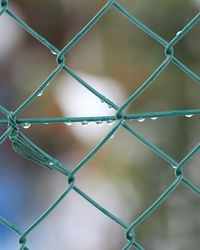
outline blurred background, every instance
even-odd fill
[[[66,54],[66,64],[83,79],[117,104],[121,105],[148,77],[165,59],[164,48],[122,16],[113,6],[75,47]],[[174,171],[167,163],[121,127],[115,135],[85,166],[76,176],[76,185],[107,209],[128,224],[134,220],[154,202],[175,179]],[[29,235],[27,246],[33,250],[121,250],[125,243],[124,230],[74,192],[72,191],[56,209]],[[23,159],[13,151],[8,139],[0,146],[0,215],[25,230],[51,205],[68,186],[66,177],[56,172],[51,172]],[[44,80],[56,66],[56,57],[44,46],[19,26],[4,13],[0,18],[0,104],[13,112]],[[145,249],[152,250],[194,250],[199,249],[200,241],[199,198],[181,183],[170,197],[149,217],[136,229],[136,239]],[[61,0],[53,1],[11,0],[8,7],[40,34],[59,49],[63,48],[88,22],[106,2],[102,0]],[[79,124],[68,125],[64,124],[32,125],[29,129],[20,128],[34,143],[66,165],[69,169],[73,169],[114,126],[105,122],[100,126],[91,123],[86,126]],[[20,116],[21,118],[32,117],[60,117],[110,115],[115,114],[114,110],[93,95],[65,72],[61,72],[43,93]],[[132,113],[181,109],[199,109],[200,86],[174,65],[170,64],[167,68],[155,81],[125,112]],[[166,0],[161,3],[156,0],[117,0],[121,5],[146,25],[169,42],[200,10],[200,0]],[[184,117],[139,121],[129,121],[128,124],[177,161],[181,160],[199,141],[200,135],[199,131],[200,121],[198,115],[190,118]],[[199,61],[200,55],[200,22],[175,46],[175,56],[198,75],[200,72]],[[0,250],[17,250],[19,237],[0,223]],[[200,186],[199,169],[200,159],[198,154],[186,167],[184,173],[195,185]],[[0,135],[6,130],[6,126],[0,126]],[[0,119],[6,118],[0,113]]]

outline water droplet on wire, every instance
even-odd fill
[[[110,139],[113,139],[114,138],[114,134],[113,133],[110,137]]]
[[[53,55],[57,55],[57,53],[55,51],[51,50],[51,52]]]
[[[26,129],[30,128],[31,124],[29,123],[24,123],[23,125],[22,123],[22,127]]]
[[[145,119],[146,118],[142,118],[142,117],[138,119],[139,122],[143,122]]]
[[[108,108],[110,109],[114,108],[110,105],[108,105]]]
[[[105,100],[101,99],[101,103],[104,103],[104,101]]]
[[[89,124],[88,123],[87,121],[84,121],[80,123],[85,127]]]
[[[185,117],[190,118],[194,115],[192,114],[187,114],[189,115],[185,115]]]
[[[52,166],[55,164],[53,162],[49,162],[49,165]]]
[[[70,122],[65,122],[66,125],[71,126],[73,124]]]
[[[103,122],[101,121],[96,121],[96,124],[99,126],[101,126]]]
[[[39,92],[37,96],[40,97],[38,96],[42,96],[43,92],[42,90],[41,92]]]
[[[181,32],[182,31],[179,31],[175,34],[178,36]]]
[[[112,124],[113,126],[114,122],[113,120],[109,120],[108,119],[107,124],[111,126]]]
[[[153,120],[157,120],[159,118],[157,117],[152,117],[149,119]]]

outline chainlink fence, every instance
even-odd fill
[[[127,242],[123,249],[126,250],[133,248],[140,250],[144,249],[141,242],[137,242],[137,238],[134,231],[146,218],[152,214],[157,207],[165,201],[174,190],[178,187],[180,183],[184,183],[189,189],[197,195],[200,195],[200,189],[184,176],[183,169],[188,163],[200,150],[200,144],[196,145],[180,162],[176,161],[133,129],[128,126],[126,120],[139,120],[150,119],[154,120],[162,117],[183,116],[190,117],[195,114],[200,114],[200,109],[190,110],[174,110],[162,112],[155,112],[135,114],[125,114],[125,109],[136,100],[144,90],[148,88],[161,73],[166,69],[169,64],[174,64],[198,84],[200,84],[200,77],[180,61],[174,55],[174,45],[178,43],[200,20],[200,12],[177,33],[175,37],[169,42],[164,39],[146,26],[114,0],[109,0],[79,33],[61,50],[59,50],[34,30],[9,9],[9,0],[1,0],[0,16],[7,15],[45,46],[55,55],[57,66],[41,85],[14,111],[7,110],[4,106],[0,106],[0,111],[5,115],[5,119],[0,119],[0,125],[7,125],[7,130],[0,138],[1,145],[8,137],[15,152],[21,156],[51,171],[57,171],[66,176],[68,182],[66,190],[60,196],[30,227],[23,231],[11,222],[0,216],[0,222],[19,235],[19,246],[20,250],[29,250],[27,241],[32,232],[62,201],[70,192],[76,192],[105,215],[123,228]],[[69,51],[103,16],[110,8],[115,8],[123,15],[134,25],[150,36],[162,46],[166,56],[164,61],[160,65],[140,87],[119,107],[111,100],[104,96],[82,79],[65,64],[65,56]],[[76,186],[76,182],[75,178],[78,171],[83,168],[108,141],[120,127],[127,130],[130,134],[138,139],[159,156],[169,163],[169,166],[174,169],[174,181],[156,201],[149,206],[147,210],[142,212],[140,216],[133,221],[127,224],[99,204]],[[84,124],[92,122],[100,123],[105,121],[109,123],[116,121],[116,124],[99,144],[71,171],[63,164],[45,152],[26,137],[20,130],[19,126],[20,124],[27,128],[32,124],[59,123],[64,123],[69,124],[78,122]],[[28,108],[31,103],[51,84],[52,80],[56,78],[61,71],[64,71],[72,76],[78,82],[96,96],[96,97],[110,106],[116,111],[115,116],[87,117],[51,118],[39,118],[17,119],[18,115],[24,110]]]

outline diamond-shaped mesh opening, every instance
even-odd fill
[[[138,98],[132,103],[128,109],[128,113],[135,113],[156,112],[173,110],[190,109],[198,109],[198,102],[197,97],[200,92],[198,84],[181,70],[171,63],[165,70]]]
[[[92,206],[75,193],[71,192],[68,196],[52,214],[48,218],[48,219],[39,225],[37,230],[32,233],[30,239],[30,246],[40,249],[48,247],[51,250],[53,250],[57,247],[61,248],[78,249],[80,245],[84,245],[84,248],[89,250],[96,249],[101,250],[106,244],[106,249],[115,249],[122,248],[125,242],[123,229],[94,207]],[[79,236],[79,241],[74,242],[73,238]],[[46,232],[44,237],[40,237],[40,236],[44,230]],[[61,224],[64,228],[64,230],[60,231]],[[57,233],[59,230],[59,236]],[[115,237],[117,233],[118,237]],[[49,246],[49,240],[51,243]]]
[[[191,244],[191,249],[195,249],[199,243],[198,238],[193,245],[194,237],[199,234],[199,223],[194,222],[198,219],[198,212],[194,207],[199,206],[199,202],[195,195],[191,194],[191,193],[184,185],[180,185],[168,199],[146,220],[136,229],[137,234],[139,239],[144,242],[143,247],[149,249],[162,249],[166,250],[170,248],[181,249],[187,249]],[[190,212],[191,210],[195,211],[192,216]],[[185,239],[189,234],[189,239],[185,241]],[[180,214],[180,210],[182,211]]]
[[[171,197],[167,201],[167,210],[166,212],[168,228],[165,235],[167,236],[163,240],[163,244],[166,245],[164,249],[167,249],[167,245],[172,247],[172,246],[178,249],[186,249],[190,246],[191,249],[196,249],[199,243],[199,239],[193,241],[199,233],[199,228],[198,218],[198,210],[195,208],[199,206],[199,200],[197,199],[195,194],[191,193],[189,189],[184,185],[180,185],[175,191]],[[195,211],[191,215],[191,211]],[[184,239],[188,236],[188,240]],[[180,210],[182,211],[180,214]]]
[[[123,16],[115,8],[111,8],[103,17],[81,40],[75,47],[70,50],[68,54],[69,66],[74,69],[87,72],[91,74],[104,74],[105,71],[107,76],[114,77],[123,87],[127,85],[129,92],[137,89],[140,84],[144,81],[151,72],[155,70],[165,57],[162,46],[146,34],[136,26],[132,25],[132,23]],[[126,67],[122,67],[125,63]]]
[[[77,185],[94,199],[107,208],[109,207],[109,211],[116,215],[128,223],[130,221],[139,216],[151,203],[155,201],[164,190],[170,185],[174,178],[172,173],[174,172],[170,165],[142,144],[138,139],[133,137],[122,128],[120,131],[116,132],[114,136],[76,175]],[[144,180],[147,185],[142,185]],[[107,196],[112,198],[111,200],[106,198]],[[127,151],[122,151],[124,147]],[[120,214],[123,209],[124,213]]]

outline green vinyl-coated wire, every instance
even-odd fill
[[[124,229],[124,232],[127,242],[122,250],[127,250],[133,248],[140,250],[144,249],[136,240],[135,229],[148,217],[153,213],[158,206],[162,204],[177,187],[180,183],[184,183],[187,187],[197,195],[200,196],[200,189],[184,176],[183,169],[193,158],[200,150],[200,143],[186,156],[178,163],[174,159],[144,137],[134,129],[127,125],[126,121],[140,119],[150,119],[166,117],[200,115],[200,109],[186,110],[174,110],[159,112],[153,112],[133,114],[125,114],[124,110],[138,98],[171,63],[175,65],[198,84],[200,84],[200,76],[195,73],[174,56],[174,47],[200,20],[200,12],[189,22],[183,28],[172,40],[168,42],[141,22],[114,0],[108,0],[98,12],[78,34],[61,50],[57,48],[34,30],[25,22],[9,9],[9,0],[1,0],[0,16],[7,15],[42,44],[48,48],[50,52],[56,55],[56,60],[57,66],[51,73],[29,97],[14,111],[10,111],[0,105],[0,112],[5,115],[5,119],[0,119],[0,126],[7,125],[7,129],[0,138],[0,145],[9,137],[14,151],[22,157],[30,161],[51,171],[57,171],[66,176],[68,184],[67,188],[49,208],[30,226],[24,232],[15,225],[4,218],[0,215],[0,222],[18,235],[19,235],[19,250],[28,250],[27,244],[27,240],[31,233],[54,210],[70,192],[74,191],[86,200],[114,222]],[[142,85],[119,107],[111,100],[91,86],[65,64],[65,56],[82,37],[99,21],[110,8],[115,8],[132,23],[164,47],[166,58]],[[96,154],[108,141],[119,128],[123,128],[129,133],[135,137],[168,163],[174,170],[175,179],[171,185],[138,217],[134,221],[128,225],[119,218],[98,203],[75,185],[76,181],[75,179],[76,175]],[[97,122],[99,121],[112,122],[116,121],[116,124],[93,150],[71,171],[63,164],[45,152],[25,136],[20,130],[19,124],[27,124],[28,127],[30,124],[63,123]],[[80,84],[102,101],[106,103],[116,111],[115,116],[70,117],[28,118],[18,118],[22,111],[28,108],[41,92],[47,88],[59,74],[62,70],[70,75]]]

